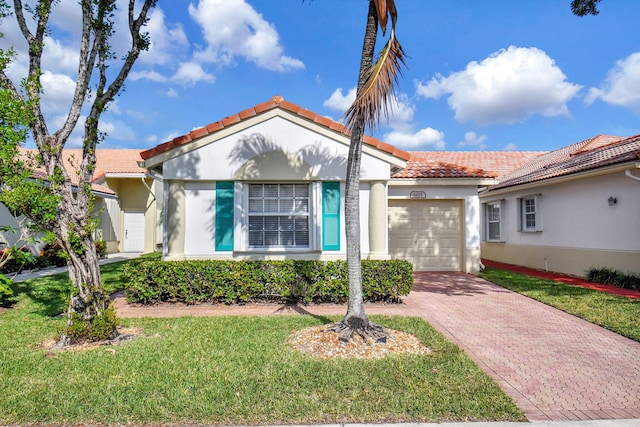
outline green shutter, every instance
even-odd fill
[[[234,182],[216,182],[216,201],[215,224],[215,251],[229,251],[233,250],[234,236]]]
[[[340,250],[340,182],[324,182],[322,186],[322,250]]]

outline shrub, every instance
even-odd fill
[[[94,342],[107,340],[115,338],[117,319],[115,308],[111,305],[99,316],[94,317],[91,321],[84,321],[79,313],[72,313],[72,325],[66,325],[60,332],[69,338],[70,342],[74,344],[88,342]]]
[[[11,288],[13,281],[0,273],[0,306],[5,306],[10,305],[13,292]]]
[[[96,250],[96,254],[98,258],[105,258],[107,255],[107,246],[106,241],[102,240],[99,240],[95,241]]]
[[[59,244],[47,243],[44,247],[39,256],[47,259],[50,266],[67,266],[67,255]]]
[[[606,268],[590,268],[587,273],[586,279],[593,282],[610,285],[633,290],[640,291],[640,274],[630,273],[626,274],[614,269]]]
[[[347,266],[345,261],[286,260],[282,261],[228,261],[224,260],[166,261],[137,259],[127,263],[124,268],[128,301],[145,304],[165,302],[180,302],[190,304],[203,302],[232,304],[260,300],[311,303],[342,303],[348,300]],[[398,302],[401,296],[409,294],[413,283],[412,266],[408,261],[396,260],[362,260],[363,291],[365,302],[381,301]]]
[[[4,261],[0,273],[4,274],[11,273],[18,273],[24,269],[32,266],[35,262],[35,258],[28,248],[24,247],[20,248],[14,247],[12,248],[6,248],[2,250],[2,254],[0,256]]]

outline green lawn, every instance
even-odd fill
[[[66,276],[62,275],[18,284],[19,302],[16,308],[0,314],[0,383],[3,389],[0,404],[0,424],[163,423],[189,423],[226,425],[291,424],[310,423],[481,420],[524,420],[523,414],[489,377],[482,372],[465,354],[421,319],[398,317],[372,317],[379,324],[416,335],[435,352],[428,356],[402,355],[379,360],[317,360],[287,348],[286,339],[294,330],[327,321],[309,316],[242,317],[157,319],[125,319],[126,325],[143,327],[145,335],[127,344],[82,351],[49,353],[37,346],[43,340],[54,337],[63,320],[54,316],[63,310],[68,289]],[[121,263],[103,266],[106,289],[115,290],[121,286]]]
[[[486,268],[481,275],[486,280],[572,314],[613,331],[636,341],[640,341],[640,300],[613,295],[602,292],[579,287],[499,269]]]

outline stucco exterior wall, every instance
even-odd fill
[[[124,212],[141,212],[145,214],[144,237],[144,253],[155,251],[161,242],[158,238],[158,229],[161,225],[157,203],[157,198],[162,197],[161,192],[162,187],[157,187],[153,179],[145,178],[144,184],[141,177],[108,177],[105,181],[106,185],[117,193],[117,200],[106,200],[106,218],[101,218],[103,237],[107,242],[108,253],[124,251]]]
[[[480,266],[481,239],[480,232],[480,204],[477,184],[459,185],[433,185],[418,183],[408,185],[399,180],[395,181],[391,180],[389,184],[388,194],[389,199],[409,199],[418,195],[427,199],[460,200],[462,204],[462,222],[464,247],[462,265],[463,271],[474,274],[479,272]]]
[[[346,255],[346,243],[344,205],[344,183],[341,183],[340,250],[322,251],[320,230],[321,216],[321,200],[320,196],[321,182],[311,182],[313,203],[310,218],[312,225],[310,248],[293,250],[289,249],[247,249],[247,232],[242,212],[243,200],[246,196],[246,186],[242,183],[236,183],[234,196],[237,208],[234,235],[234,251],[215,251],[215,241],[216,181],[201,181],[199,182],[184,182],[184,213],[177,207],[170,211],[166,219],[170,222],[166,225],[169,229],[184,226],[184,252],[180,253],[177,249],[164,253],[171,258],[192,259],[210,258],[215,259],[246,259],[250,258],[273,259],[291,258],[310,259],[344,259]],[[369,224],[370,202],[369,197],[370,187],[368,183],[360,183],[360,207],[361,251],[364,257],[368,257],[370,251],[369,244]],[[389,258],[386,253],[377,254],[376,258]],[[177,221],[179,215],[184,215],[184,221]],[[173,240],[170,234],[167,239]]]
[[[166,161],[163,166],[163,177],[167,180],[198,180],[219,181],[242,180],[300,180],[339,181],[345,179],[348,153],[348,145],[339,142],[281,117],[275,117],[268,120],[237,132],[202,147]],[[387,162],[364,153],[362,158],[361,177],[362,181],[390,179],[390,168]]]
[[[36,240],[34,243],[29,243],[23,240],[20,240],[21,234],[19,222],[4,205],[0,203],[0,226],[12,227],[17,232],[5,231],[0,231],[0,250],[9,247],[16,245],[22,246],[25,243],[32,253],[36,255],[40,253],[45,244],[41,241],[42,235],[38,234],[33,236]]]
[[[481,255],[487,259],[582,276],[589,267],[607,267],[630,271],[640,272],[640,183],[625,176],[623,171],[610,174],[540,186],[527,190],[516,190],[498,195],[486,194],[481,196],[482,203],[502,200],[501,243],[483,242]],[[518,198],[528,197],[536,194],[540,203],[538,208],[543,229],[538,232],[518,232]],[[612,196],[617,202],[610,206],[607,200]]]

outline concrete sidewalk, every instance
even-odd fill
[[[59,267],[31,271],[27,271],[19,274],[14,277],[9,276],[15,282],[19,282],[34,278],[44,277],[68,271],[67,270],[67,266]],[[139,257],[142,253],[126,252],[121,253],[116,253],[110,254],[105,258],[99,260],[100,265],[121,261],[132,259]]]

